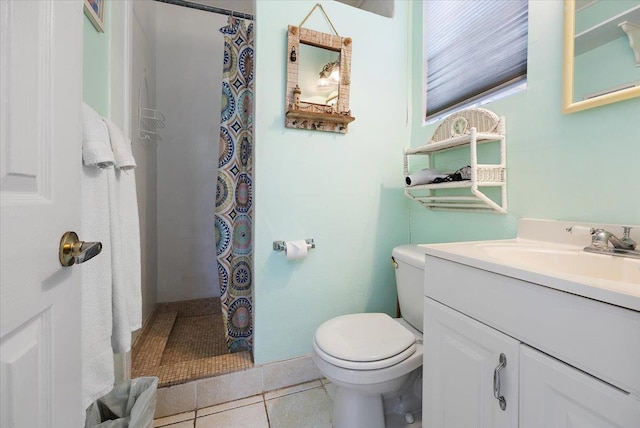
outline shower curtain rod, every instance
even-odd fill
[[[250,20],[254,19],[253,15],[213,6],[204,5],[199,3],[190,2],[181,0],[156,0],[154,1],[190,8],[204,11],[226,15]]]

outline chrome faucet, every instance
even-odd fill
[[[595,229],[590,227],[578,226],[573,226],[566,228],[566,232],[573,233],[587,234],[591,235],[591,246],[584,247],[584,251],[592,253],[604,254],[616,256],[636,258],[640,259],[640,251],[636,250],[636,242],[630,236],[631,227],[627,226],[623,226],[623,234],[622,238],[618,238],[612,233],[601,228]]]
[[[603,249],[609,247],[610,242],[615,249],[630,250],[635,250],[636,246],[636,242],[631,239],[629,235],[630,233],[631,227],[623,226],[623,238],[618,238],[613,234],[603,229],[595,229],[592,235],[592,246],[596,248]]]

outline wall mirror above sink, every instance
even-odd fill
[[[565,114],[600,106],[640,96],[640,0],[565,0],[563,76],[562,110]]]
[[[285,127],[291,128],[344,133],[348,132],[348,124],[356,119],[351,115],[349,107],[351,57],[351,39],[304,28],[300,26],[289,25],[287,43],[287,74]]]

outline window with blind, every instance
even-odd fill
[[[528,0],[431,0],[425,2],[426,84],[426,118],[431,119],[481,101],[481,100],[526,82],[527,66],[528,20]]]

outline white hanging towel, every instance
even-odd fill
[[[84,102],[82,105],[82,131],[83,141],[82,146],[83,164],[86,166],[96,166],[101,168],[105,168],[115,165],[115,160],[114,155],[109,142],[109,137],[107,129],[99,114]]]
[[[87,263],[78,266],[81,276],[81,287],[82,305],[81,310],[82,332],[82,391],[83,405],[85,410],[93,401],[112,390],[114,382],[114,373],[113,352],[111,344],[112,324],[112,279],[110,237],[109,202],[107,173],[114,168],[100,170],[100,166],[113,165],[113,155],[109,145],[107,128],[96,112],[84,103],[83,108],[83,163],[81,179],[81,219],[80,238],[103,243],[102,253]],[[85,130],[86,125],[91,130]]]
[[[131,333],[142,326],[141,266],[139,221],[134,169],[136,165],[131,149],[131,144],[117,125],[108,119],[103,118],[109,130],[111,145],[114,151],[116,166],[115,170],[109,174],[109,186],[111,210],[111,214],[113,281],[113,327],[112,344],[115,353],[123,353],[129,351],[131,347]]]
[[[131,141],[127,138],[119,127],[108,118],[102,118],[107,125],[109,131],[111,146],[115,159],[115,167],[126,170],[135,168],[137,166],[132,151]]]
[[[118,184],[116,181],[115,169],[108,169],[107,175],[109,194],[109,211],[111,235],[110,237],[111,247],[112,277],[112,307],[113,321],[111,341],[114,353],[125,353],[129,351],[131,347],[131,333],[128,313],[127,296],[125,280],[122,236],[119,219]]]

